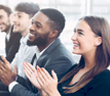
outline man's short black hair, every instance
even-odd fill
[[[53,23],[54,21],[54,24],[50,26],[52,27],[56,30],[58,30],[59,34],[61,33],[64,28],[65,24],[65,18],[61,12],[55,9],[51,8],[47,8],[45,9],[41,9],[40,12],[41,12],[47,16]]]
[[[3,9],[8,15],[9,16],[12,12],[11,8],[9,8],[9,7],[4,5],[0,5],[0,9]]]
[[[39,8],[38,4],[25,2],[21,2],[23,3],[19,3],[15,8],[15,11],[19,11],[24,12],[28,14],[29,14],[30,17],[33,17],[35,14],[36,13],[38,12],[40,8]]]

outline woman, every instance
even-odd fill
[[[39,68],[38,66],[36,74],[37,76],[37,80],[34,80],[34,84],[38,88],[41,95],[42,96],[48,95],[49,96],[110,96],[110,71],[106,69],[109,66],[110,62],[110,49],[109,51],[110,45],[110,39],[109,41],[110,35],[110,27],[108,23],[104,18],[92,16],[86,16],[82,18],[81,18],[77,24],[75,29],[74,30],[74,34],[72,37],[73,45],[74,43],[73,52],[75,54],[80,54],[81,56],[81,58],[78,65],[74,65],[62,79],[59,83],[57,91],[57,77],[54,71],[52,71],[52,73],[53,79],[44,68]],[[32,83],[33,81],[33,80],[29,77],[33,75],[28,75],[29,72],[25,71],[25,72]],[[28,64],[24,64],[25,70],[26,68],[25,66],[31,66]]]

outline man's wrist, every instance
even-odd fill
[[[10,83],[8,87],[9,92],[11,92],[13,88],[17,83],[18,85],[18,82],[14,81]]]

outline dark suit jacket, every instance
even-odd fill
[[[44,67],[51,75],[51,70],[53,69],[56,73],[58,77],[58,80],[60,80],[65,74],[70,67],[75,63],[73,59],[71,54],[70,53],[60,41],[59,39],[56,40],[50,45],[39,58],[36,65],[41,66],[39,67]],[[22,78],[18,76],[18,80],[16,80],[20,83],[16,85],[15,85],[13,89],[12,88],[11,96],[39,96],[39,93],[37,94],[36,95],[37,91],[35,87],[33,89],[33,85],[29,82],[28,78],[27,80],[25,80]]]
[[[11,64],[11,62],[15,56],[15,55],[18,51],[20,43],[20,41],[21,37],[22,37],[20,33],[13,33],[13,28],[12,26],[10,38],[8,42],[5,38],[5,50],[6,54],[6,58]],[[0,59],[1,61],[1,57],[0,55]]]

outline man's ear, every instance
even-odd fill
[[[96,37],[95,41],[95,45],[98,46],[102,43],[102,37],[98,36],[99,37]]]
[[[54,30],[50,32],[49,37],[50,39],[57,38],[59,32],[56,30]]]
[[[9,16],[9,18],[11,22],[12,24],[13,22],[14,14],[12,12]]]

